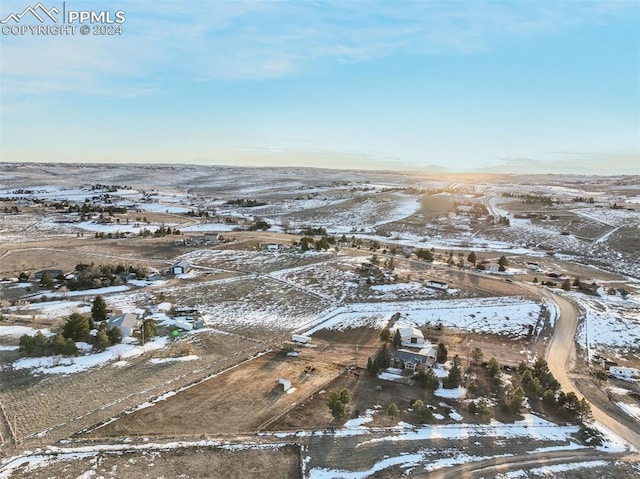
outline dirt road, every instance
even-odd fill
[[[556,303],[560,311],[560,315],[556,322],[554,334],[548,346],[546,357],[550,370],[561,385],[563,391],[576,393],[579,398],[583,396],[573,382],[569,375],[573,367],[575,359],[575,336],[578,324],[578,310],[572,302],[544,288],[537,288],[540,294],[550,299]],[[608,429],[628,442],[640,451],[640,434],[609,415],[598,406],[597,402],[586,398],[590,402],[594,418]]]

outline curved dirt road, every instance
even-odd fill
[[[546,358],[551,372],[560,383],[563,391],[568,392],[573,391],[579,397],[583,397],[569,377],[569,373],[572,369],[575,358],[575,338],[578,322],[578,310],[572,302],[544,288],[536,288],[539,293],[554,302],[559,307],[559,316],[556,321],[554,333],[549,343],[546,354]],[[640,434],[610,416],[593,402],[590,402],[594,419],[611,431],[632,445],[640,452]]]

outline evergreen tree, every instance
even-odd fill
[[[448,352],[446,347],[444,343],[440,342],[438,345],[436,361],[438,362],[436,363],[444,364],[447,360]]]
[[[367,363],[367,369],[368,373],[372,376],[376,376],[379,372],[379,368],[376,360],[369,357]]]
[[[476,264],[477,259],[476,255],[472,250],[467,257],[467,261],[473,265],[475,266]]]
[[[95,297],[92,305],[91,314],[91,318],[95,321],[105,321],[107,318],[107,304],[102,296],[99,295]]]
[[[79,351],[77,347],[77,346],[73,340],[69,338],[65,342],[64,348],[62,354],[66,356],[73,356],[78,355]]]
[[[564,280],[561,286],[561,288],[565,291],[570,291],[571,289],[571,283],[569,279],[568,278]]]
[[[428,369],[418,371],[412,378],[419,383],[422,388],[431,392],[435,391],[439,386],[439,381],[432,368],[426,368]]]
[[[450,368],[448,376],[444,379],[443,383],[443,387],[447,389],[452,389],[457,388],[460,384],[462,377],[461,369],[455,360],[451,368]]]
[[[504,271],[507,269],[505,268],[508,264],[508,261],[506,257],[506,256],[503,255],[499,258],[498,262],[499,266],[499,271]]]
[[[74,341],[82,341],[86,337],[90,330],[90,324],[87,318],[78,313],[72,313],[63,327],[62,333],[65,338],[71,339]]]
[[[524,402],[525,396],[524,392],[521,387],[518,387],[513,390],[509,396],[507,404],[510,410],[514,413],[518,413],[522,409]]]
[[[58,355],[63,354],[63,353],[65,349],[66,340],[62,334],[58,333],[51,342],[52,349],[54,354]]]
[[[384,328],[380,333],[380,340],[386,343],[387,342],[391,339],[391,334],[389,328]]]
[[[390,367],[392,357],[390,352],[386,343],[384,343],[382,347],[378,352],[376,358],[377,364],[380,369],[385,369]]]
[[[488,361],[487,366],[490,375],[495,378],[498,375],[500,368],[499,364],[495,357],[493,357]]]
[[[396,329],[396,331],[393,337],[393,345],[396,349],[401,347],[402,343],[402,341],[400,331],[399,329]]]
[[[339,392],[338,391],[334,391],[330,393],[327,399],[327,404],[331,410],[332,414],[335,419],[339,419],[345,415],[347,411],[346,405],[350,403],[352,398],[351,393],[346,389],[344,389]]]
[[[345,405],[350,403],[352,399],[352,395],[351,395],[350,391],[345,388],[340,391],[340,401]]]
[[[119,344],[122,340],[122,333],[120,329],[116,327],[115,327],[108,330],[107,333],[111,345]]]
[[[467,386],[467,390],[469,394],[475,395],[477,392],[477,385],[475,381],[473,380],[471,380],[468,384]]]
[[[471,354],[472,358],[474,364],[477,365],[482,361],[483,357],[483,353],[481,349],[477,347],[476,347],[472,350]]]
[[[106,349],[106,347],[110,345],[110,341],[107,333],[104,329],[100,329],[96,335],[95,346],[98,350],[102,351],[102,350]]]
[[[142,330],[143,328],[144,341],[148,340],[157,335],[157,325],[155,321],[148,317],[143,323]]]
[[[395,403],[391,403],[388,407],[386,412],[387,412],[388,415],[393,418],[397,417],[399,413],[399,409],[397,405]]]
[[[47,272],[44,272],[41,278],[41,285],[46,288],[50,289],[53,287],[54,283],[54,279],[52,275],[49,271],[45,271]]]

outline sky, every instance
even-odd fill
[[[42,35],[3,33],[0,38],[0,162],[143,163],[255,165],[460,172],[640,174],[640,0],[422,1],[417,0],[257,1],[98,1],[66,0],[65,11],[125,12],[120,35]],[[0,19],[20,12],[38,1],[0,1]],[[18,24],[11,18],[2,27],[40,23],[28,13]],[[43,7],[63,9],[62,1],[42,1]]]

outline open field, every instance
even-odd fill
[[[275,353],[269,353],[247,363],[238,369],[227,372],[190,388],[177,395],[125,416],[101,428],[90,432],[91,436],[119,437],[128,436],[180,435],[187,431],[190,435],[207,434],[211,435],[244,433],[258,429],[276,415],[332,380],[344,369],[334,363],[313,360],[304,353],[298,358]],[[293,392],[287,393],[278,383],[279,378],[290,379]]]
[[[572,359],[571,377],[588,398],[618,421],[625,417],[637,429],[635,386],[616,382],[608,395],[588,373],[600,364],[590,360],[594,355],[638,368],[640,273],[634,240],[640,227],[639,188],[612,180],[555,179],[486,177],[481,184],[471,178],[431,177],[390,173],[315,171],[315,175],[266,169],[238,184],[242,169],[191,167],[179,170],[188,190],[164,172],[135,166],[131,170],[94,166],[74,168],[32,166],[20,173],[0,164],[0,207],[7,207],[0,223],[0,400],[0,478],[8,457],[39,448],[53,456],[24,455],[34,469],[18,468],[12,477],[145,476],[149,468],[167,476],[198,477],[215,467],[217,477],[423,477],[435,469],[481,476],[480,464],[517,473],[517,464],[504,455],[533,455],[521,473],[533,476],[540,462],[568,469],[553,472],[576,478],[583,472],[615,470],[624,478],[634,466],[616,461],[627,450],[614,436],[604,435],[604,449],[597,454],[577,438],[578,425],[550,423],[565,418],[540,406],[538,398],[514,415],[497,404],[510,383],[521,384],[513,368],[546,355],[560,316],[550,293],[570,279],[568,298],[578,306],[577,358]],[[486,418],[469,412],[465,378],[460,389],[431,395],[395,369],[370,377],[364,366],[381,349],[380,332],[387,326],[417,329],[431,345],[443,344],[478,384],[478,394],[492,403]],[[155,322],[158,335],[142,343],[141,326],[120,344],[97,346],[97,328],[75,342],[79,355],[27,355],[21,339],[40,333],[53,339],[73,312],[90,316],[95,296],[102,295],[108,308]],[[120,274],[97,278],[88,288],[68,289],[84,267],[121,266]],[[485,362],[494,357],[508,369],[497,383],[470,362],[473,348],[481,348]],[[353,393],[347,417],[334,420],[325,400],[331,392],[344,388]],[[280,354],[292,333],[312,335],[312,347],[297,346],[299,357]],[[45,286],[34,275],[42,269],[60,269],[65,277]],[[416,398],[431,406],[435,419],[425,421],[410,407]],[[188,263],[187,273],[171,275],[168,267],[180,261]],[[569,467],[574,458],[587,458],[594,453],[591,467]],[[434,369],[442,381],[452,366],[450,362]],[[296,243],[314,232],[308,252]],[[276,381],[288,378],[293,387],[288,395]],[[385,413],[392,401],[400,407],[397,418]],[[192,441],[166,446],[171,437]],[[86,184],[88,170],[100,185]],[[181,229],[180,234],[163,234],[166,227]],[[313,247],[324,236],[332,242]],[[129,267],[141,271],[131,278]]]
[[[194,446],[186,443],[179,447],[169,449],[161,447],[139,451],[132,450],[111,452],[107,451],[95,454],[74,454],[67,458],[45,458],[40,466],[16,470],[11,476],[15,479],[23,477],[33,479],[90,477],[95,474],[99,477],[118,479],[124,477],[135,479],[154,477],[178,477],[188,479],[196,479],[206,477],[231,477],[241,479],[263,478],[285,479],[300,478],[300,456],[299,447],[284,445],[277,447],[248,447],[244,449],[220,446]]]

